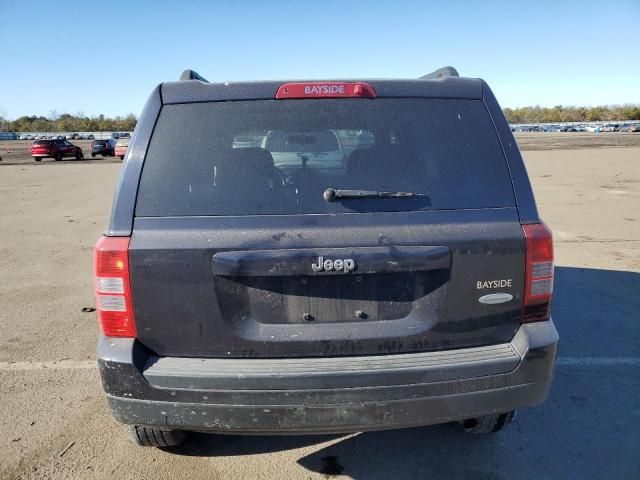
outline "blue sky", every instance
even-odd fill
[[[485,78],[504,107],[636,103],[640,103],[640,1],[488,1],[378,2],[329,0],[254,2],[237,0],[233,2],[133,2],[28,2],[0,0],[0,115],[13,119],[25,114],[74,113],[117,115],[139,113],[154,84],[176,79],[184,68],[193,68],[211,81],[313,78],[373,78],[416,77],[442,66],[452,64],[465,76]]]

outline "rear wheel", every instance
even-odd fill
[[[62,159],[63,158],[61,153],[56,153],[55,158],[54,156],[55,161],[61,161]]]
[[[119,157],[122,161],[124,159],[124,155],[120,155]]]
[[[511,411],[506,413],[493,415],[489,415],[467,419],[460,422],[465,432],[475,434],[482,434],[498,432],[511,424],[517,411]]]
[[[187,438],[187,434],[185,431],[177,430],[163,430],[144,426],[130,425],[128,427],[128,431],[131,438],[138,446],[161,447],[170,447],[180,445]]]
[[[91,156],[94,157],[97,155],[95,153],[91,153]]]
[[[83,160],[84,158],[83,153],[81,152],[76,152],[76,160]]]
[[[40,162],[42,159],[42,157],[34,157],[34,159],[36,162]]]

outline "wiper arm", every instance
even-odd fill
[[[419,197],[425,197],[424,194],[409,192],[387,191],[357,190],[335,189],[330,187],[325,190],[323,196],[326,202],[330,202],[339,199],[349,199],[372,198],[396,198]]]

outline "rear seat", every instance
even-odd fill
[[[400,145],[376,145],[371,147],[354,150],[347,159],[347,175],[351,180],[353,188],[361,188],[370,189],[375,185],[379,191],[401,191],[405,190],[412,191],[419,187],[406,181],[407,178],[415,178],[424,173],[423,160],[415,152],[411,152]],[[409,169],[413,171],[413,176],[402,175],[405,181],[392,174],[399,169]],[[416,181],[417,186],[423,182]]]
[[[257,198],[263,204],[272,204],[282,195],[283,181],[279,171],[275,166],[271,153],[267,150],[259,147],[234,148],[227,152],[217,155],[213,179],[215,196],[228,196],[235,199],[234,206],[241,210],[248,207],[242,206],[245,201],[254,206]]]

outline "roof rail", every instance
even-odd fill
[[[419,80],[429,80],[436,79],[434,80],[442,79],[448,77],[459,77],[458,71],[454,67],[450,66],[445,66],[430,73],[426,75],[419,77]]]
[[[206,83],[210,83],[206,79],[201,76],[196,72],[192,70],[188,69],[181,74],[180,79],[181,81],[188,80],[198,80]]]

